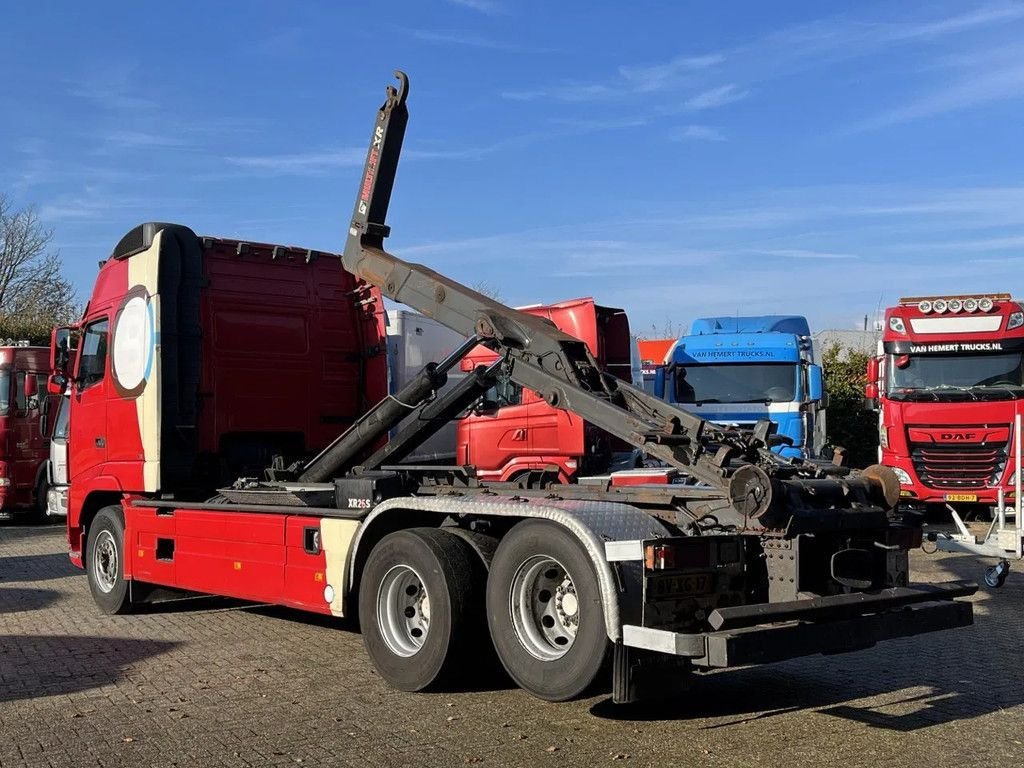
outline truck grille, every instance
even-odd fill
[[[999,443],[943,445],[932,443],[910,443],[911,457],[915,471],[920,481],[927,486],[940,490],[976,489],[997,484],[1005,467],[1007,456],[1006,443]]]

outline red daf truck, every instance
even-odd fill
[[[457,421],[456,463],[474,466],[481,480],[510,481],[532,471],[556,469],[559,482],[568,483],[580,475],[607,473],[613,459],[613,452],[628,453],[628,447],[572,413],[551,407],[533,391],[509,383],[506,387],[492,389],[470,414]],[[603,370],[624,381],[632,381],[631,341],[628,319],[623,310],[597,305],[592,298],[586,297],[543,306],[521,307],[522,312],[549,320],[561,330],[585,342]],[[462,360],[462,371],[472,371],[477,365],[489,365],[497,359],[497,353],[480,345]]]
[[[47,491],[46,462],[49,450],[45,423],[50,399],[47,394],[46,384],[49,368],[49,352],[46,347],[34,347],[25,342],[14,342],[10,339],[0,343],[0,520],[11,519],[16,515],[27,514],[39,518],[45,515]]]
[[[886,310],[880,355],[869,361],[865,397],[879,409],[880,462],[897,472],[903,505],[912,508],[938,504],[994,507],[1001,491],[1012,500],[1014,488],[1012,460],[1013,427],[1024,397],[1024,308],[1007,293],[906,298]]]
[[[343,271],[338,256],[318,251],[198,236],[185,226],[148,223],[128,232],[101,267],[86,310],[76,329],[80,335],[74,361],[66,353],[69,329],[57,329],[54,341],[52,392],[60,391],[70,377],[68,534],[72,561],[81,567],[86,535],[99,514],[140,499],[173,498],[185,503],[206,500],[239,476],[263,475],[265,467],[311,457],[387,392],[383,307],[378,291]],[[123,521],[132,536],[131,560],[113,566],[130,568],[135,578],[173,584],[186,589],[211,589],[218,559],[242,551],[256,556],[245,572],[254,585],[266,577],[272,542],[285,543],[285,517],[272,515],[255,519],[243,531],[182,510],[171,516],[158,508],[138,508]],[[97,557],[111,557],[113,539],[109,531],[93,549]],[[295,523],[288,523],[288,546],[295,546]]]
[[[885,466],[864,471],[779,457],[770,450],[771,422],[746,430],[717,427],[603,371],[587,345],[542,318],[514,310],[426,266],[404,261],[385,251],[386,219],[408,116],[406,75],[399,78],[377,113],[340,265],[325,255],[197,237],[183,227],[149,224],[131,232],[102,269],[81,329],[70,398],[71,492],[68,531],[73,561],[85,568],[94,600],[105,613],[128,613],[152,584],[284,605],[326,615],[357,617],[369,658],[383,681],[414,692],[478,674],[493,653],[519,686],[545,700],[566,700],[610,682],[615,702],[634,701],[646,691],[663,695],[691,672],[866,648],[880,641],[971,624],[973,583],[911,584],[908,551],[921,543],[921,527],[891,517],[900,484]],[[637,486],[491,483],[476,478],[472,467],[401,465],[425,440],[496,386],[511,382],[701,482]],[[378,293],[460,333],[468,341],[387,397]],[[498,355],[444,391],[447,373],[481,343]],[[353,421],[372,397],[381,399]],[[337,437],[309,459],[333,432]]]

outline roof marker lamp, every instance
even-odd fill
[[[933,305],[931,301],[927,300],[922,300],[924,301],[919,302],[918,307],[919,311],[924,314],[930,314],[933,310]]]
[[[897,316],[894,316],[889,318],[889,326],[891,330],[897,333],[904,334],[906,331],[904,322],[902,318]]]
[[[949,311],[953,313],[958,313],[962,312],[964,307],[963,303],[960,299],[953,299],[948,301],[948,305]]]
[[[1007,321],[1007,330],[1013,330],[1022,326],[1024,326],[1024,312],[1020,311],[1017,311],[1010,314]]]
[[[978,305],[980,310],[986,312],[990,312],[994,307],[994,301],[990,298],[986,297],[979,300]]]
[[[973,298],[969,298],[964,300],[963,305],[964,310],[969,313],[973,313],[977,311],[979,307],[979,302]]]
[[[938,299],[933,302],[933,308],[936,313],[945,313],[948,309],[948,305],[946,300],[942,299]]]

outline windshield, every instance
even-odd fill
[[[797,366],[791,363],[759,364],[732,364],[676,366],[674,375],[676,402],[697,404],[716,403],[789,402],[795,399],[797,376]]]
[[[57,412],[54,425],[53,438],[60,439],[66,439],[68,436],[69,412],[69,397],[63,396],[57,400]]]
[[[1003,352],[994,354],[905,356],[890,355],[888,369],[888,388],[890,396],[909,395],[918,393],[955,392],[959,391],[971,394],[992,394],[1006,396],[1020,395],[1018,391],[1024,384],[1024,352]]]

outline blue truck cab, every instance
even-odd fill
[[[655,380],[655,394],[709,421],[725,425],[751,426],[759,420],[767,418],[777,424],[777,433],[792,440],[792,445],[779,446],[774,449],[786,457],[818,457],[825,442],[825,399],[821,367],[815,363],[812,340],[807,319],[801,316],[766,316],[701,318],[694,321],[689,334],[678,339],[668,352]]]

